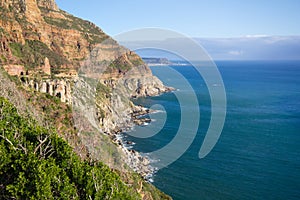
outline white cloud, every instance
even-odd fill
[[[246,35],[245,38],[257,38],[270,37],[268,35],[258,34],[254,35]]]
[[[244,52],[240,50],[231,50],[233,51],[229,51],[228,54],[235,56],[239,56],[243,55]]]

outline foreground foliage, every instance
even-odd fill
[[[123,183],[117,174],[113,172],[106,166],[101,163],[95,162],[82,161],[72,150],[68,144],[53,131],[37,126],[33,120],[23,118],[18,113],[17,109],[9,102],[0,96],[0,195],[0,199],[140,199],[139,195]]]

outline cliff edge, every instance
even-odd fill
[[[143,166],[134,170],[141,174],[148,170],[147,161],[136,152],[129,152],[112,143],[117,132],[133,124],[131,117],[132,113],[143,111],[143,109],[134,105],[130,99],[136,97],[157,95],[172,90],[164,85],[161,81],[153,75],[148,67],[137,54],[121,46],[94,24],[88,21],[80,19],[59,9],[54,0],[0,0],[0,51],[1,79],[0,83],[1,95],[11,101],[18,110],[24,110],[24,105],[29,106],[35,110],[33,116],[27,108],[25,112],[44,126],[53,126],[62,138],[70,144],[75,152],[84,160],[100,161],[117,171],[124,181],[134,186],[143,199],[169,198],[135,175],[127,167],[132,165],[132,160],[136,160],[133,165]],[[92,106],[88,103],[92,98]]]

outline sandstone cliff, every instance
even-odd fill
[[[161,81],[154,76],[138,55],[120,45],[92,23],[75,17],[59,9],[54,0],[0,0],[0,65],[10,76],[17,76],[26,91],[43,93],[60,98],[61,102],[69,104],[73,109],[73,116],[75,129],[76,135],[71,137],[76,139],[75,143],[69,136],[62,135],[71,143],[78,154],[84,154],[87,149],[90,159],[103,161],[111,167],[116,168],[125,163],[130,164],[131,157],[137,160],[139,166],[147,165],[147,160],[143,160],[137,153],[123,152],[115,146],[111,146],[104,136],[100,136],[99,133],[105,133],[112,138],[114,131],[124,128],[133,123],[130,115],[134,112],[138,112],[142,108],[136,107],[129,98],[136,97],[158,95],[171,89],[164,86]],[[105,150],[105,146],[116,153],[119,158],[112,161],[106,157],[111,153]],[[79,150],[77,139],[85,147],[85,151]],[[151,194],[141,191],[145,198],[152,199]],[[47,105],[35,103],[43,111]],[[59,125],[59,133],[67,130]],[[80,117],[76,118],[77,111],[81,112]],[[140,173],[146,169],[135,169]],[[56,110],[54,116],[61,115]],[[83,120],[76,123],[76,119]],[[88,132],[96,130],[93,134]]]
[[[131,97],[146,96],[156,95],[169,90],[157,78],[153,76],[150,70],[136,54],[123,47],[120,46],[100,29],[90,22],[75,17],[59,9],[53,0],[2,0],[0,6],[1,11],[0,24],[0,53],[1,51],[0,63],[9,74],[23,76],[28,80],[24,83],[39,91],[59,96],[63,102],[67,102],[72,103],[70,87],[66,85],[61,86],[62,82],[54,79],[68,78],[72,80],[76,79],[78,70],[84,71],[87,76],[100,79],[102,84],[113,89],[120,89],[118,87],[122,87],[123,94],[127,99]],[[110,120],[110,110],[101,109],[106,112],[106,121],[111,121],[111,124],[118,124],[118,119]],[[130,112],[128,107],[130,104],[126,100],[127,114]],[[58,91],[53,91],[53,93],[51,88],[58,88]],[[118,106],[110,105],[115,108],[118,113]],[[48,84],[52,81],[60,84]],[[107,99],[109,104],[114,102],[111,100]],[[119,102],[115,105],[119,105],[123,102]],[[96,72],[98,77],[94,77]],[[59,89],[62,87],[66,89]]]

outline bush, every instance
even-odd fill
[[[62,11],[60,12],[67,18],[63,19],[59,18],[55,18],[44,16],[44,18],[45,22],[51,25],[64,29],[71,29],[76,30],[82,32],[84,36],[88,41],[89,43],[94,44],[100,43],[109,38],[108,37],[108,36],[103,33],[98,27],[90,22],[76,17],[68,14]]]
[[[126,186],[121,180],[119,176],[102,163],[83,161],[74,153],[69,145],[54,132],[36,125],[33,120],[26,119],[18,115],[16,108],[4,98],[0,97],[0,194],[0,199],[140,199],[139,195],[134,191]]]
[[[43,65],[44,63],[45,57],[47,57],[48,58],[51,65],[56,67],[60,67],[61,65],[68,64],[68,61],[62,56],[48,48],[49,47],[45,44],[39,41],[35,40],[26,40],[25,46],[19,43],[10,43],[10,47],[12,52],[14,56],[18,57],[22,63],[23,64],[28,67],[32,68]]]

